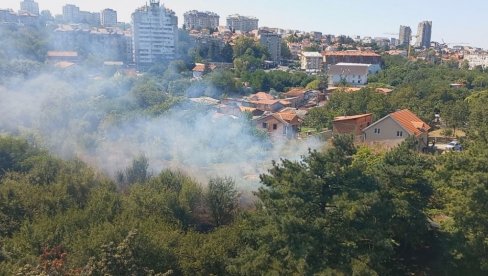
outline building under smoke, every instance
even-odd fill
[[[92,28],[84,27],[81,25],[60,25],[51,33],[51,50],[60,51],[78,51],[81,58],[85,58],[88,56],[92,56],[102,61],[121,61],[126,64],[132,63],[132,45],[131,37],[126,35],[122,30],[110,28]]]
[[[105,27],[109,27],[114,26],[117,24],[117,13],[115,10],[111,9],[105,9],[101,12],[100,17],[101,15],[101,25]]]
[[[39,15],[39,8],[38,3],[32,0],[25,0],[20,2],[20,11],[28,12],[29,13],[33,15]]]
[[[135,64],[138,69],[146,69],[157,63],[175,59],[176,57],[178,41],[178,22],[177,17],[173,11],[166,8],[160,4],[159,0],[150,0],[150,4],[137,9],[132,15],[133,45],[133,57]]]

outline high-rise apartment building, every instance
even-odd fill
[[[431,39],[432,25],[432,21],[424,21],[419,23],[417,32],[417,36],[416,47],[428,48],[430,47]]]
[[[258,19],[254,17],[240,16],[242,15],[234,14],[236,15],[231,15],[227,17],[227,26],[230,30],[234,31],[249,32],[258,29]]]
[[[111,9],[104,9],[100,14],[101,24],[102,26],[107,27],[115,26],[117,23],[117,13],[115,10]]]
[[[399,40],[398,44],[402,46],[405,46],[410,45],[411,38],[412,34],[411,28],[408,26],[400,26],[399,35]]]
[[[150,0],[150,4],[137,9],[132,15],[133,43],[133,56],[137,69],[146,69],[158,62],[166,61],[175,59],[177,51],[178,37],[178,21],[174,11],[168,9],[161,5],[159,0]]]
[[[63,6],[62,10],[63,20],[67,22],[74,23],[78,23],[80,20],[80,11],[79,7],[76,6],[71,4],[66,4],[68,5]]]
[[[38,3],[33,0],[25,0],[20,2],[20,10],[23,11],[28,12],[34,15],[39,15],[39,8]]]
[[[268,51],[270,55],[271,60],[277,64],[281,63],[281,45],[282,39],[281,35],[272,32],[262,31],[261,31],[259,36],[260,42],[261,45],[265,47]]]
[[[100,13],[95,12],[81,11],[79,13],[79,21],[75,23],[82,23],[87,24],[93,26],[100,26],[101,21],[101,17]]]
[[[210,12],[202,12],[193,10],[185,13],[184,16],[184,23],[186,28],[191,30],[192,29],[200,30],[203,29],[216,29],[219,25],[219,21],[220,17],[216,13]]]

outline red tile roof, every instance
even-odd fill
[[[397,122],[405,129],[416,136],[428,131],[431,127],[424,122],[408,109],[404,109],[390,114],[391,117]]]
[[[375,57],[381,57],[380,55],[375,53],[376,52],[368,51],[349,50],[347,51],[325,51],[322,53],[324,57],[325,56],[356,56]]]
[[[193,71],[200,72],[204,72],[206,67],[205,64],[200,63],[196,63],[195,68],[194,66]]]
[[[307,89],[299,87],[297,87],[290,89],[288,92],[284,93],[286,97],[296,97],[305,94],[310,89]]]
[[[273,100],[276,98],[270,94],[269,94],[265,92],[257,92],[257,93],[250,95],[249,98],[253,100]]]

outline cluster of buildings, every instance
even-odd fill
[[[367,75],[379,71],[381,64],[381,57],[372,51],[371,44],[381,47],[390,54],[397,54],[410,57],[411,51],[415,51],[416,57],[434,61],[438,59],[453,59],[461,63],[467,63],[471,69],[478,67],[486,68],[488,64],[488,53],[476,48],[457,46],[452,47],[431,41],[432,29],[432,21],[424,21],[419,23],[416,36],[409,26],[400,26],[398,38],[374,37],[351,37],[329,35],[318,32],[305,32],[275,28],[259,27],[259,20],[254,17],[236,14],[226,17],[225,23],[220,26],[220,16],[213,12],[192,10],[184,13],[183,26],[189,33],[195,45],[214,53],[223,51],[225,46],[231,45],[238,36],[244,35],[252,37],[269,51],[270,57],[265,63],[264,68],[292,64],[299,60],[300,69],[311,74],[324,73],[329,75],[330,85],[344,84],[357,85],[367,84]],[[34,0],[22,0],[18,12],[7,9],[0,9],[0,24],[34,25],[45,24],[52,26],[53,51],[80,51],[79,56],[95,55],[104,57],[105,61],[119,61],[143,70],[159,62],[175,59],[178,55],[178,19],[174,11],[168,9],[157,0],[150,0],[143,6],[133,12],[130,28],[118,22],[117,11],[108,8],[98,12],[83,11],[75,5],[67,4],[62,8],[62,14],[53,16],[48,10],[40,11],[38,3]],[[291,57],[282,58],[284,43],[289,47]],[[404,50],[406,45],[411,45],[415,37],[415,49]],[[429,53],[424,56],[425,49],[436,50],[435,56]],[[362,49],[355,51],[338,51],[341,49]],[[220,62],[224,60],[212,60]]]
[[[259,92],[243,98],[225,98],[220,101],[204,97],[191,99],[192,101],[214,106],[215,110],[218,114],[236,117],[245,116],[250,116],[255,127],[259,130],[268,134],[274,139],[289,138],[296,138],[304,118],[308,110],[316,106],[325,99],[323,95],[320,91],[302,88],[293,88],[283,94],[283,98],[277,98],[269,93]]]
[[[381,70],[382,59],[381,55],[369,50],[364,51],[360,50],[349,50],[345,51],[324,51],[320,53],[318,52],[302,52],[300,55],[301,69],[308,73],[316,73],[325,72],[328,76],[330,86],[343,85],[350,85],[361,86],[367,84],[368,75],[376,73]]]

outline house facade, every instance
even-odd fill
[[[301,66],[301,70],[303,70],[308,73],[316,73],[321,72],[322,68],[322,56],[320,53],[316,52],[302,52],[300,55]]]
[[[349,116],[340,116],[335,118],[332,124],[333,126],[333,134],[353,134],[357,140],[360,140],[362,136],[362,130],[372,124],[372,113],[364,114]]]
[[[302,88],[298,87],[299,88],[291,88],[288,92],[284,93],[284,97],[285,96],[287,101],[291,102],[291,107],[298,108],[303,106],[313,99],[318,97],[319,92],[311,89]]]
[[[342,84],[355,85],[364,85],[368,83],[369,64],[342,63],[337,63],[339,64],[329,66],[328,74],[329,84],[330,86],[334,86]]]
[[[300,124],[300,120],[298,116],[291,112],[277,112],[279,113],[268,114],[254,120],[256,127],[269,133],[271,137],[278,138],[278,137],[295,138],[298,132]]]
[[[387,147],[393,147],[398,145],[411,136],[415,137],[419,151],[428,145],[428,131],[430,127],[413,113],[407,109],[405,109],[392,113],[391,113],[367,127],[363,131],[363,136],[362,138],[365,143],[372,144],[381,144]]]

